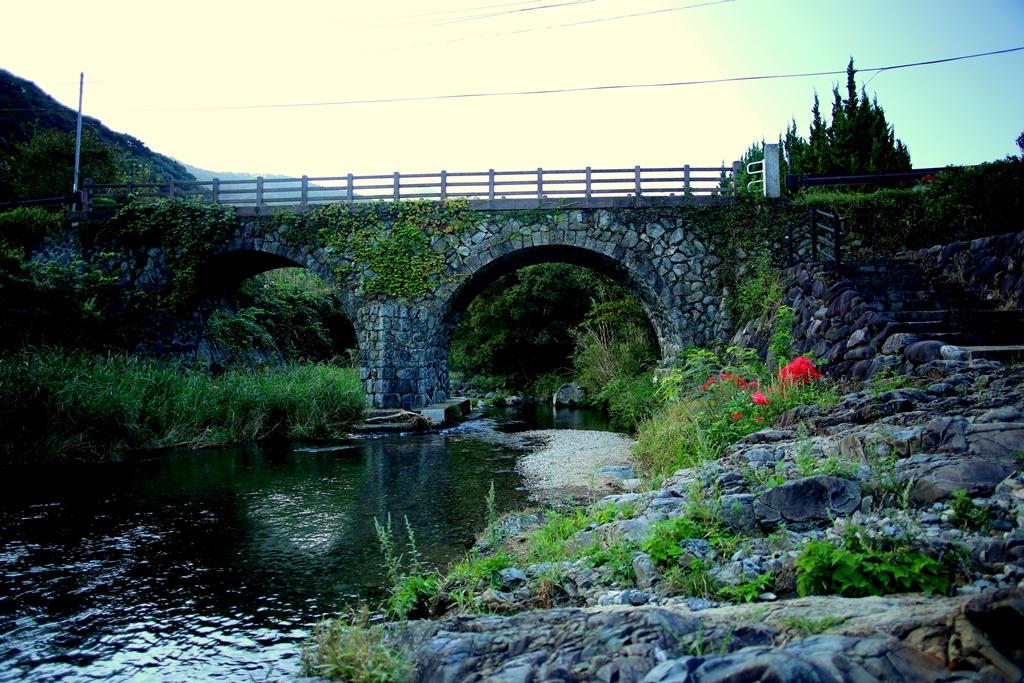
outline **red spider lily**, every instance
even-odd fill
[[[734,420],[738,420],[742,419],[743,415],[741,412],[738,411],[736,412],[731,413],[731,418]]]
[[[800,356],[794,359],[788,364],[782,367],[779,372],[779,378],[784,381],[808,383],[821,377],[821,373],[814,367],[813,363],[809,358]]]
[[[754,421],[760,423],[761,421],[762,423],[764,418],[759,416],[755,417],[754,416]]]
[[[752,402],[756,405],[766,405],[769,403],[769,399],[765,395],[760,392],[753,392],[751,395]]]

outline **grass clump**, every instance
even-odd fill
[[[362,415],[366,402],[356,371],[314,363],[259,370],[232,370],[216,377],[180,365],[119,355],[98,356],[55,349],[30,349],[0,357],[0,459],[6,462],[31,462],[78,459],[97,460],[116,458],[127,450],[178,446],[201,447],[280,436],[303,439],[337,436]]]
[[[403,657],[399,649],[389,644],[386,632],[382,626],[370,624],[370,612],[364,608],[356,614],[323,622],[316,626],[301,655],[302,676],[317,676],[325,679],[361,683],[390,683],[410,680],[414,671],[410,662]]]

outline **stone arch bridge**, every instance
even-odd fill
[[[334,284],[357,334],[362,382],[375,407],[417,408],[449,398],[448,355],[452,331],[473,297],[500,277],[525,266],[548,262],[563,262],[588,267],[625,284],[643,304],[665,358],[687,345],[712,343],[724,339],[729,329],[719,275],[721,261],[687,224],[685,213],[637,208],[602,209],[486,212],[470,227],[459,232],[435,235],[429,246],[435,268],[424,291],[413,296],[384,294],[367,285],[378,275],[354,257],[337,248],[296,244],[288,220],[276,225],[265,216],[242,217],[239,229],[229,242],[212,254],[208,268],[209,277],[225,285],[273,268],[304,266]]]

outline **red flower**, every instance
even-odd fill
[[[739,420],[743,417],[742,413],[737,411],[738,412],[733,412],[730,417],[734,420]]]
[[[751,395],[752,402],[756,405],[767,405],[769,402],[768,398],[760,392],[753,392]]]
[[[784,381],[808,383],[821,377],[821,373],[814,367],[813,363],[809,358],[800,356],[794,359],[788,364],[782,367],[779,372],[779,378]]]
[[[720,373],[719,377],[722,379],[732,379],[734,378],[734,374],[732,373]]]
[[[757,416],[758,417],[754,417],[754,421],[759,423],[762,422],[763,422],[763,417]]]

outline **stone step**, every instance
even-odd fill
[[[1005,363],[1014,363],[1024,361],[1024,345],[994,345],[980,346],[967,346],[961,347],[971,353],[972,358],[993,360]]]
[[[988,328],[1010,333],[1021,332],[1024,328],[1024,312],[1012,310],[961,308],[947,308],[931,310],[904,310],[890,311],[889,313],[896,321],[939,321],[948,322],[960,327],[973,327]]]
[[[1001,332],[962,330],[956,330],[950,327],[946,322],[899,322],[892,332],[904,332],[917,335],[923,340],[935,340],[954,345],[962,346],[966,345],[975,346],[998,346],[1015,345],[1024,342],[1024,338],[1019,335]]]
[[[976,300],[972,299],[948,300],[940,300],[881,301],[876,300],[866,305],[869,309],[881,312],[892,313],[902,311],[921,311],[962,310],[992,311],[1000,309],[1001,303],[994,300],[980,299]]]

